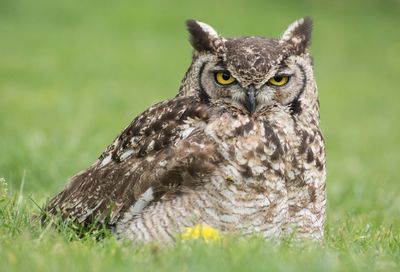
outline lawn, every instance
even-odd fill
[[[109,271],[113,269],[124,271],[356,271],[400,271],[400,179],[397,174],[400,163],[400,91],[398,82],[400,71],[400,4],[399,0],[309,1],[156,1],[0,0],[0,271]],[[34,217],[46,200],[62,189],[69,177],[90,165],[121,130],[138,114],[154,103],[175,95],[185,71],[190,64],[191,52],[183,22],[189,17],[208,22],[226,36],[249,35],[279,36],[288,24],[306,14],[314,18],[314,26],[312,50],[320,95],[322,128],[326,140],[328,171],[328,216],[325,241],[321,244],[284,242],[278,245],[255,237],[226,237],[219,243],[208,244],[200,241],[181,243],[174,247],[151,245],[135,247],[125,241],[117,241],[105,230],[105,239],[97,240],[98,234],[87,234],[80,238],[68,228],[42,228]]]

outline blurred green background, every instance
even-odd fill
[[[40,199],[48,198],[61,189],[69,177],[90,165],[114,138],[135,116],[154,103],[174,96],[191,59],[191,49],[183,21],[190,17],[209,23],[225,36],[257,35],[278,37],[291,22],[309,14],[314,20],[312,52],[315,59],[315,70],[320,94],[322,127],[327,145],[329,225],[334,227],[335,222],[346,220],[363,222],[367,224],[400,227],[400,179],[398,173],[400,154],[400,89],[397,80],[400,76],[400,1],[326,1],[210,1],[117,1],[39,0],[35,1],[0,0],[0,175],[16,190],[24,180],[24,192]]]

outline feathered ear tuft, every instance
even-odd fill
[[[194,49],[199,52],[206,51],[212,52],[215,50],[214,45],[214,41],[219,38],[218,33],[210,26],[204,23],[191,19],[186,21],[187,28],[190,34],[190,42]]]
[[[311,17],[305,17],[296,21],[289,26],[282,36],[281,41],[288,43],[297,53],[303,53],[310,46],[311,42],[312,25],[313,25]]]

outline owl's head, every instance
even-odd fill
[[[249,37],[225,38],[218,34],[210,25],[194,20],[188,20],[187,25],[190,36],[190,41],[194,49],[193,62],[185,77],[179,95],[195,95],[205,101],[218,101],[233,106],[246,113],[251,115],[267,107],[279,105],[294,113],[302,111],[302,107],[316,103],[315,83],[312,68],[312,59],[307,50],[310,44],[312,23],[311,19],[307,17],[299,20],[290,25],[280,39],[257,37],[253,36]]]

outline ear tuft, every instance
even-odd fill
[[[312,25],[313,25],[311,17],[305,17],[296,21],[289,26],[282,36],[281,40],[289,44],[294,48],[297,53],[303,53],[310,46],[311,42]]]
[[[210,26],[204,23],[191,19],[190,19],[186,21],[187,28],[190,34],[190,42],[194,49],[200,52],[205,51],[210,51],[210,52],[214,51],[214,48],[213,41],[219,38],[219,36],[217,32]]]

